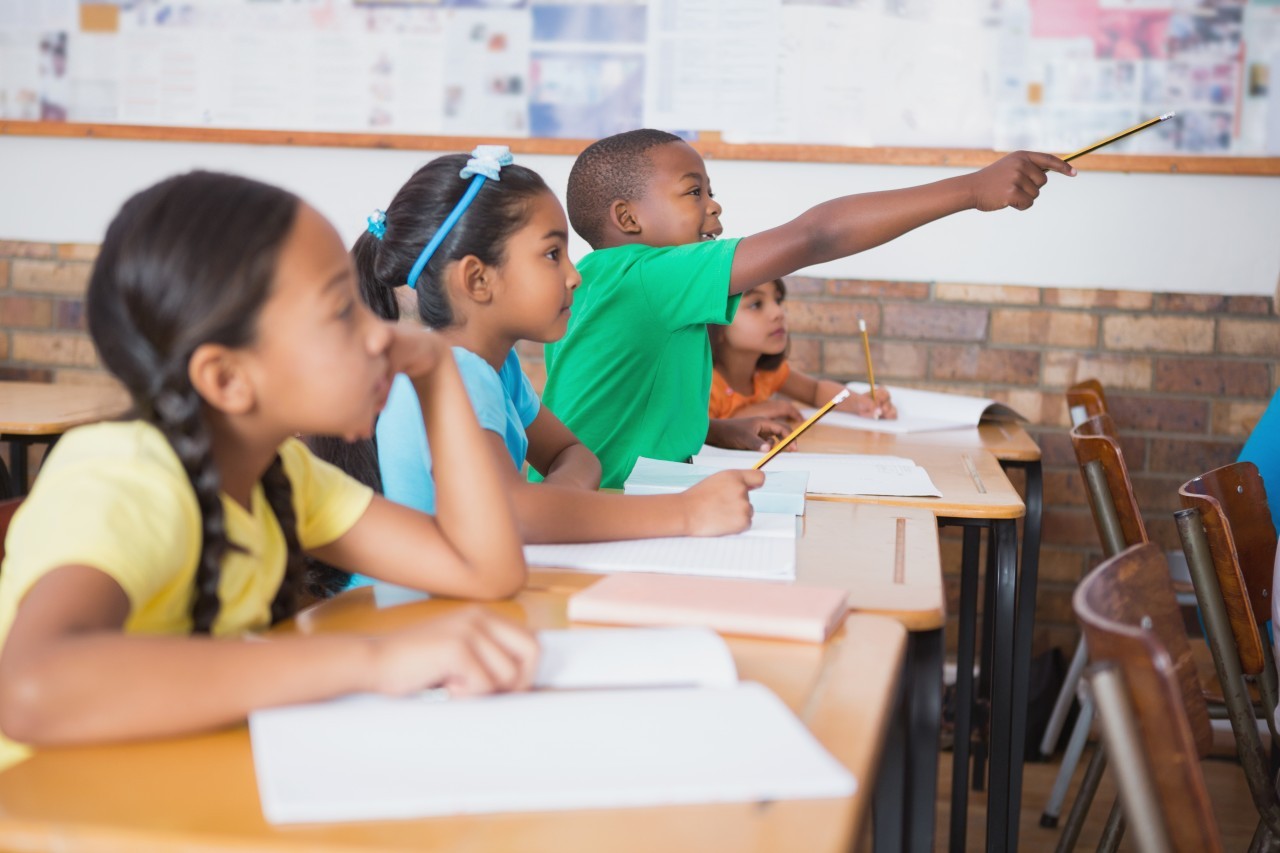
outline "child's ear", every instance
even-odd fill
[[[494,271],[474,255],[468,255],[458,261],[455,276],[463,292],[470,301],[481,304],[487,304],[493,300]]]
[[[641,226],[636,216],[636,212],[631,203],[625,200],[617,199],[610,204],[608,220],[611,225],[623,233],[636,235],[642,232]]]
[[[240,415],[249,412],[256,402],[256,391],[246,366],[237,352],[222,345],[210,343],[199,345],[188,362],[188,377],[195,389],[205,401],[218,410],[231,415]]]

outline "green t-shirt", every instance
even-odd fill
[[[602,487],[620,488],[639,456],[683,462],[699,450],[706,437],[712,367],[706,324],[731,324],[740,298],[728,296],[730,274],[737,239],[696,243],[674,247],[625,246],[591,252],[578,265],[583,281],[575,297],[569,328],[563,339],[546,347],[547,380],[542,400],[599,458],[603,468]]]

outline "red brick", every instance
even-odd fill
[[[988,322],[987,309],[930,304],[926,305],[888,304],[884,306],[883,335],[890,337],[903,337],[915,340],[970,341],[983,341],[986,337]]]
[[[1209,420],[1209,402],[1204,400],[1192,400],[1158,397],[1141,397],[1108,395],[1107,400],[1109,409],[1121,434],[1129,430],[1202,433],[1207,431]]]
[[[1263,320],[1223,318],[1219,321],[1218,338],[1218,352],[1226,354],[1252,356],[1275,357],[1280,356],[1280,322],[1273,320]]]
[[[833,295],[845,297],[868,297],[886,299],[924,300],[929,298],[929,285],[925,282],[912,282],[834,279],[827,282],[828,292]]]
[[[1066,625],[1071,623],[1075,617],[1072,605],[1073,588],[1069,586],[1044,584],[1037,588],[1035,621],[1038,623]]]
[[[1144,516],[1168,514],[1182,508],[1177,491],[1188,478],[1183,477],[1137,472],[1130,473],[1135,499]]]
[[[80,296],[85,292],[91,268],[88,263],[20,259],[13,261],[11,279],[13,289],[21,291],[64,294]]]
[[[1070,545],[1087,547],[1096,546],[1099,540],[1095,524],[1091,513],[1088,509],[1072,508],[1046,507],[1043,516],[1042,541],[1047,544]]]
[[[1061,394],[1055,393],[1046,394],[1036,389],[1022,389],[992,388],[985,395],[1008,406],[1026,418],[1031,424],[1065,427],[1070,427],[1069,418]]]
[[[10,286],[10,261],[7,259],[0,259],[0,290],[7,290]]]
[[[92,262],[98,257],[100,247],[96,244],[64,243],[58,245],[56,249],[57,258],[64,260],[74,260]]]
[[[1103,340],[1106,348],[1114,350],[1147,351],[1159,351],[1177,353],[1207,353],[1213,351],[1214,331],[1214,322],[1211,318],[1192,317],[1110,316],[1103,319]]]
[[[1156,514],[1144,514],[1144,521],[1149,541],[1157,545],[1165,552],[1181,550],[1181,539],[1177,531],[1176,522],[1171,513]]]
[[[4,330],[0,329],[0,360],[8,359],[9,351],[9,334]]]
[[[877,340],[871,342],[872,361],[877,380],[922,379],[927,375],[928,357],[928,346],[923,345]],[[839,340],[827,339],[822,342],[824,371],[833,376],[866,378],[866,362],[864,350],[860,338]]]
[[[0,364],[0,381],[54,382],[54,372],[46,368],[22,367]],[[7,342],[7,336],[0,334],[0,353],[4,353]]]
[[[45,365],[91,367],[99,366],[96,351],[87,336],[76,334],[55,334],[24,332],[14,332],[12,356],[15,361],[25,361]]]
[[[53,381],[62,384],[83,385],[110,386],[119,388],[123,391],[128,391],[113,375],[101,369],[59,368],[54,374]]]
[[[1047,652],[1053,648],[1059,649],[1065,660],[1069,661],[1072,657],[1079,640],[1080,632],[1076,623],[1069,625],[1036,625],[1033,635],[1032,654],[1037,655]]]
[[[46,243],[37,243],[20,241],[0,240],[0,256],[19,258],[37,258],[46,259],[54,257],[54,245]]]
[[[1064,389],[1084,379],[1097,379],[1107,389],[1148,390],[1152,384],[1153,366],[1151,358],[1143,356],[1057,351],[1044,352],[1042,383],[1046,387]]]
[[[826,281],[823,279],[805,276],[786,276],[784,280],[787,296],[808,295],[818,295],[824,292]]]
[[[1032,431],[1032,436],[1041,448],[1042,464],[1048,469],[1067,469],[1078,470],[1078,464],[1068,433],[1064,431]],[[1120,444],[1127,466],[1131,472],[1141,471],[1145,468],[1146,456],[1146,438],[1142,436],[1121,434]]]
[[[1035,287],[1000,285],[966,284],[938,282],[934,287],[934,300],[945,301],[987,303],[999,305],[1039,305],[1041,300],[1041,289]]]
[[[789,336],[789,349],[788,360],[792,367],[807,373],[818,373],[823,371],[822,356],[823,341],[819,338],[799,336]]]
[[[1087,506],[1087,498],[1083,481],[1078,468],[1069,469],[1045,471],[1043,483],[1044,501],[1046,505],[1059,506]]]
[[[930,376],[936,380],[964,380],[988,383],[1034,385],[1039,384],[1040,372],[1040,353],[1032,351],[982,348],[937,346],[933,348],[930,360]]]
[[[1081,552],[1057,548],[1047,548],[1042,550],[1038,566],[1038,575],[1039,579],[1046,582],[1074,584],[1082,578],[1084,573],[1084,558]]]
[[[8,296],[0,299],[0,326],[15,328],[49,328],[52,320],[52,301],[46,298],[30,296]]]
[[[1255,296],[1230,296],[1225,310],[1233,314],[1273,315],[1276,313],[1273,299],[1269,297]]]
[[[1158,472],[1168,472],[1186,480],[1235,461],[1242,446],[1242,442],[1234,441],[1184,440],[1165,438],[1152,438],[1150,442],[1151,461],[1150,470]]]
[[[1004,344],[1037,345],[1084,348],[1095,348],[1097,343],[1098,320],[1096,316],[1081,312],[998,309],[991,313],[991,342]]]
[[[1237,361],[1221,359],[1160,359],[1155,362],[1154,387],[1158,391],[1177,393],[1206,394],[1215,396],[1266,397],[1272,393],[1271,369],[1269,364],[1258,361]]]
[[[1059,288],[1046,288],[1043,294],[1043,304],[1052,306],[1082,308],[1108,308],[1141,311],[1151,310],[1154,296],[1150,292]]]
[[[826,300],[787,300],[786,305],[788,329],[795,332],[828,335],[855,335],[859,333],[858,321],[860,317],[865,320],[869,333],[876,334],[880,329],[880,308],[873,303]]]
[[[1268,405],[1263,403],[1216,400],[1213,404],[1212,431],[1213,435],[1226,436],[1248,437]]]
[[[1220,313],[1224,311],[1227,303],[1227,296],[1221,295],[1170,293],[1158,293],[1153,296],[1152,310],[1158,312],[1202,314]]]

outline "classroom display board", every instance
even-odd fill
[[[1280,0],[557,0],[0,0],[0,119],[45,122],[504,138],[591,139],[642,125],[685,132],[718,131],[725,142],[1070,151],[1147,118],[1174,110],[1179,117],[1116,145],[1116,154],[1280,155]]]

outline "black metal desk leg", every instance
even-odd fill
[[[973,698],[974,676],[975,635],[977,614],[977,589],[979,569],[979,552],[981,529],[966,525],[963,529],[963,540],[959,610],[952,783],[949,850],[953,853],[964,853],[966,846],[971,714]]]
[[[1036,461],[1024,465],[1026,473],[1026,513],[1023,529],[1022,556],[1019,574],[1013,669],[1013,701],[1014,715],[1010,738],[1011,754],[1009,802],[1008,848],[1016,851],[1019,831],[1022,776],[1026,737],[1026,714],[1028,706],[1031,652],[1034,636],[1043,497],[1042,464]]]
[[[912,810],[904,807],[910,794],[907,788],[907,717],[912,666],[910,658],[911,650],[909,641],[903,676],[899,682],[879,770],[877,774],[873,799],[873,846],[876,853],[895,853],[904,849],[904,817]],[[860,839],[853,838],[851,844],[856,845]]]
[[[909,638],[906,705],[908,713],[907,769],[906,850],[928,853],[934,849],[934,835],[941,713],[942,668],[944,649],[944,628],[931,631],[912,633]]]
[[[1014,656],[1017,568],[1016,527],[1012,519],[994,521],[991,536],[996,552],[996,573],[992,686],[990,772],[987,824],[987,850],[1004,851],[1009,849],[1008,840],[1012,751],[1010,741],[1014,719],[1020,714],[1013,704],[1012,688]]]

